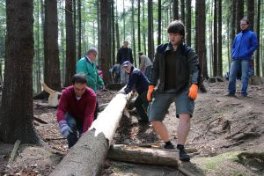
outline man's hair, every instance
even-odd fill
[[[167,29],[167,32],[170,33],[178,33],[184,37],[185,35],[185,27],[183,23],[179,20],[174,20],[176,21],[172,21],[169,25]]]
[[[139,56],[143,55],[143,52],[139,51],[141,52],[138,52]]]
[[[247,17],[243,17],[240,21],[245,21],[248,25],[249,23],[249,19]]]
[[[96,48],[93,47],[91,48],[87,51],[87,55],[88,55],[93,52],[96,53],[98,53]]]
[[[72,84],[78,83],[85,84],[87,83],[86,76],[86,75],[82,73],[77,73],[79,74],[75,74],[72,79]]]

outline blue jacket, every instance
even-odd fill
[[[129,93],[131,91],[135,89],[139,95],[147,91],[148,90],[148,86],[149,84],[148,80],[142,72],[137,68],[134,68],[132,65],[131,69],[131,73],[130,71],[128,83],[125,89],[125,93]]]
[[[232,59],[234,60],[241,59],[246,60],[251,59],[251,57],[254,51],[257,49],[258,45],[257,37],[255,33],[249,30],[244,30],[246,31],[241,31],[241,32],[237,34],[233,42],[232,49]]]

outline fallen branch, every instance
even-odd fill
[[[60,138],[46,138],[43,140],[48,141],[61,140],[65,140],[67,138],[62,137]]]
[[[34,115],[34,120],[35,120],[40,123],[45,124],[49,124],[47,122],[35,116]]]
[[[112,160],[123,161],[127,162],[144,164],[155,165],[165,166],[174,167],[178,167],[178,154],[179,153],[174,150],[173,151],[161,149],[153,148],[140,147],[136,146],[120,145],[114,145],[110,147],[108,154],[108,158]]]
[[[14,147],[11,153],[8,163],[8,165],[12,164],[12,162],[13,162],[16,155],[18,149],[21,142],[20,140],[16,140],[15,145],[14,143]]]

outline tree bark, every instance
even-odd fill
[[[109,148],[109,144],[111,144],[114,135],[122,116],[123,109],[125,108],[127,101],[130,97],[130,95],[117,94],[111,101],[102,113],[100,113],[97,119],[93,123],[89,130],[85,133],[73,147],[51,174],[50,176],[67,176],[71,175],[86,176],[90,176],[99,175],[102,164],[107,154]]]
[[[110,79],[109,74],[107,74],[110,67],[111,67],[110,62],[109,56],[111,56],[111,37],[108,32],[111,28],[110,24],[111,20],[109,15],[108,15],[111,10],[111,8],[109,8],[110,4],[109,0],[101,0],[100,3],[100,22],[102,27],[101,28],[100,32],[101,40],[100,45],[101,43],[101,48],[103,52],[100,52],[99,55],[100,62],[102,71],[103,71],[104,75],[104,80],[106,84],[110,83]]]
[[[179,13],[178,0],[173,0],[173,10],[172,8],[173,12],[173,18],[174,20],[178,20],[179,18]]]
[[[45,0],[45,9],[44,30],[44,56],[45,60],[44,73],[44,82],[49,85],[52,89],[56,90],[60,90],[61,89],[60,68],[59,59],[58,38],[58,26],[57,5],[57,1],[49,0]]]
[[[148,0],[148,56],[152,61],[154,58],[154,47],[153,32],[153,2],[152,0]]]
[[[146,148],[133,146],[121,145],[114,145],[112,146],[111,146],[109,151],[107,157],[112,160],[127,162],[145,164],[156,165],[165,166],[178,167],[178,153],[174,150],[175,151],[170,151],[162,149],[152,148]]]
[[[32,124],[33,117],[32,78],[32,64],[34,52],[33,29],[33,0],[20,0],[18,1],[6,1],[6,13],[7,17],[6,22],[7,26],[6,47],[6,53],[4,83],[0,120],[0,137],[3,142],[12,143],[19,139],[23,143],[38,143],[39,141]]]
[[[75,31],[73,21],[73,1],[71,0],[65,0],[65,13],[66,31],[66,68],[65,81],[64,86],[67,86],[71,84],[72,77],[75,73],[75,66],[76,62],[75,55]],[[48,83],[47,85],[49,85]]]

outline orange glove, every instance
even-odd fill
[[[149,85],[147,95],[147,100],[150,102],[152,99],[152,94],[154,90],[154,86],[153,85]]]
[[[190,88],[189,89],[189,95],[188,93],[189,98],[192,98],[190,99],[195,100],[197,98],[198,92],[198,88],[197,84],[192,84]]]

